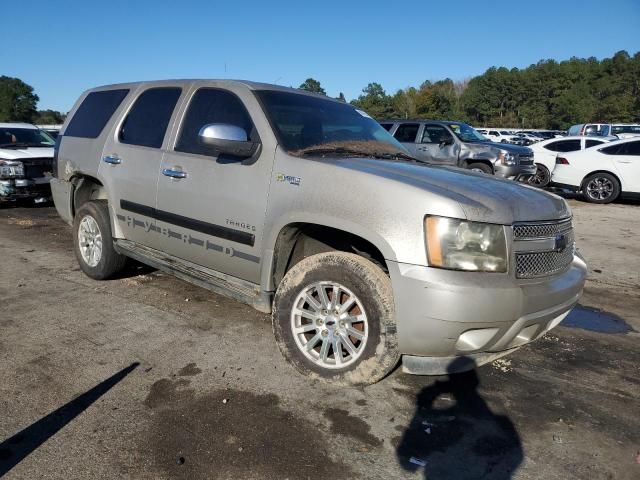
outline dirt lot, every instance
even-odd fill
[[[640,475],[640,245],[640,205],[591,206],[572,200],[579,247],[591,265],[589,280],[581,306],[561,326],[537,342],[476,372],[448,378],[411,377],[397,371],[379,384],[365,388],[336,388],[302,379],[282,359],[273,340],[268,315],[144,267],[131,268],[122,279],[96,283],[81,274],[72,252],[71,230],[59,220],[53,208],[7,208],[0,210],[0,475],[9,478],[245,478],[268,479],[300,478],[559,479],[639,479]]]

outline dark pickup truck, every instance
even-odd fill
[[[454,166],[519,181],[525,181],[535,174],[536,168],[533,161],[533,151],[529,148],[506,144],[499,144],[489,141],[470,126],[462,122],[418,120],[390,120],[379,122],[388,131],[417,159],[430,164]]]

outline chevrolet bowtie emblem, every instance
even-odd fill
[[[555,236],[554,251],[560,253],[564,251],[567,246],[567,240],[566,235],[562,234],[563,233],[559,233]]]

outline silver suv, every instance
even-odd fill
[[[130,257],[214,291],[234,297],[272,315],[274,335],[283,354],[302,374],[350,384],[372,383],[386,376],[402,357],[407,373],[442,374],[457,357],[468,358],[465,369],[495,359],[537,338],[557,325],[578,301],[586,278],[586,264],[575,254],[571,212],[563,199],[527,186],[471,172],[429,166],[416,162],[396,140],[367,114],[347,104],[303,91],[250,82],[184,80],[121,84],[85,91],[68,116],[58,140],[56,176],[51,183],[58,213],[73,226],[75,252],[82,271],[94,279],[113,277]]]

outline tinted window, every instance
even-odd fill
[[[224,90],[209,88],[198,89],[193,97],[182,125],[181,133],[175,150],[190,153],[206,155],[216,155],[209,146],[200,144],[198,135],[201,129],[207,124],[222,123],[237,126],[245,130],[248,138],[257,141],[257,135],[250,117],[246,109],[238,97],[230,92]]]
[[[567,152],[576,151],[581,149],[581,141],[578,139],[574,140],[563,140],[552,142],[544,147],[548,150],[558,152]]]
[[[419,124],[401,124],[395,132],[394,136],[399,142],[404,143],[414,143],[419,129]]]
[[[446,128],[442,126],[438,125],[425,125],[425,127],[422,138],[422,143],[434,143],[438,144],[444,141],[450,140],[452,136]]]
[[[98,138],[104,127],[127,94],[130,90],[124,89],[112,90],[93,92],[87,95],[87,96],[77,110],[66,129],[64,135],[67,136],[89,138]]]
[[[586,141],[585,148],[588,148],[593,146],[600,145],[605,142],[600,141],[596,140],[587,139]]]
[[[613,145],[603,148],[602,147],[599,151],[605,154],[612,155],[616,155],[621,154],[620,149],[621,145]]]
[[[170,87],[168,88],[154,88],[145,91],[138,97],[123,123],[119,135],[119,139],[122,143],[156,148],[160,148],[173,111],[181,92],[181,88]]]
[[[489,135],[496,136],[500,135],[499,134],[497,131],[489,131]]]
[[[623,153],[624,155],[628,155],[639,156],[640,154],[640,141],[636,141],[624,144]]]
[[[384,123],[380,124],[385,130],[390,131],[393,125],[392,123]]]

